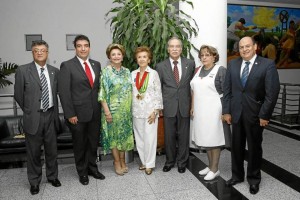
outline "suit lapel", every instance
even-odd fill
[[[182,58],[181,59],[181,69],[182,73],[181,78],[179,84],[180,86],[181,84],[182,83],[183,83],[185,79],[187,71],[188,65],[187,64],[187,60]]]
[[[253,76],[254,73],[255,75],[256,70],[257,70],[260,63],[260,60],[258,56],[257,57],[254,62],[252,66],[252,68],[250,72],[247,80],[249,80],[249,78]]]
[[[47,68],[50,80],[51,88],[54,88],[54,81],[55,71],[48,65],[47,64]]]
[[[38,84],[41,88],[41,83],[40,78],[38,72],[36,68],[36,66],[34,62],[32,62],[30,66],[30,73],[34,79]]]
[[[95,62],[93,60],[89,59],[89,61],[94,72],[95,76],[95,78],[93,84],[93,88],[95,84],[95,81],[100,79],[98,79],[98,76],[100,76],[100,72],[98,67],[97,69]]]
[[[240,74],[241,76],[242,61],[243,61],[241,57],[240,57],[238,61],[237,62],[238,70],[236,70],[234,71],[238,74],[235,74],[236,80],[240,80],[238,81],[241,88],[243,89],[243,86],[241,81],[241,77]]]

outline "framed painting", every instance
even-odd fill
[[[68,51],[71,50],[75,50],[75,48],[73,42],[76,36],[80,34],[66,34],[66,48]]]
[[[40,40],[42,40],[42,34],[25,34],[25,45],[26,51],[31,51],[31,46],[33,41]]]
[[[300,9],[295,8],[273,7],[269,7],[249,5],[228,4],[227,15],[227,54],[228,61],[239,56],[238,49],[238,42],[241,37],[250,36],[254,39],[257,45],[257,54],[274,60],[278,69],[287,69],[300,68]]]

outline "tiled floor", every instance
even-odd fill
[[[138,170],[139,162],[137,155],[133,162],[129,164],[129,173],[123,176],[118,176],[114,173],[112,160],[107,156],[98,164],[99,170],[106,176],[106,180],[97,180],[91,177],[89,185],[84,186],[79,183],[74,163],[73,158],[63,159],[59,159],[59,178],[63,186],[56,188],[47,183],[44,174],[40,188],[40,194],[32,196],[29,191],[29,185],[27,179],[26,168],[0,169],[0,200],[5,199],[9,200],[18,199],[61,199],[72,200],[93,199],[98,200],[105,199],[140,200],[175,199],[181,200],[204,199],[202,200],[225,199],[282,200],[282,199],[295,200],[300,200],[300,184],[297,192],[286,184],[262,171],[262,180],[259,193],[255,195],[250,195],[247,181],[228,189],[224,184],[231,176],[230,167],[230,151],[224,150],[221,155],[220,164],[221,177],[217,180],[212,182],[204,182],[203,178],[197,175],[198,171],[204,167],[204,163],[207,163],[206,153],[191,153],[188,169],[184,174],[177,173],[177,167],[166,173],[162,172],[162,168],[165,160],[165,156],[157,156],[157,161],[155,170],[150,176]],[[300,142],[265,129],[263,146],[264,150],[264,159],[286,170],[299,181],[300,173]]]

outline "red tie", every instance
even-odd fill
[[[84,61],[85,69],[85,70],[87,77],[89,80],[91,87],[93,87],[93,79],[91,71],[87,63],[85,62]]]
[[[177,85],[179,84],[179,75],[178,66],[177,68],[178,61],[173,61],[174,67],[173,71],[174,75]]]

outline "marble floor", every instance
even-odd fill
[[[20,165],[12,164],[8,165],[1,160],[0,165],[0,193],[0,199],[14,200],[37,199],[46,200],[50,199],[73,200],[92,199],[99,200],[103,199],[138,200],[155,200],[162,199],[187,200],[200,199],[207,200],[220,199],[229,200],[233,199],[274,200],[300,200],[300,141],[269,130],[264,131],[263,153],[264,161],[262,168],[262,181],[260,185],[260,191],[255,195],[250,194],[247,182],[240,183],[232,187],[226,187],[224,182],[231,177],[230,166],[230,151],[224,149],[222,152],[219,165],[221,173],[220,177],[214,181],[205,182],[202,177],[198,175],[198,171],[205,167],[207,160],[206,154],[191,151],[188,166],[188,170],[183,174],[178,173],[177,168],[173,168],[169,173],[162,172],[162,168],[165,160],[165,155],[157,156],[156,168],[151,175],[147,175],[142,171],[138,170],[139,163],[139,159],[136,154],[133,162],[129,163],[129,173],[123,176],[117,176],[113,170],[113,164],[110,156],[102,156],[102,161],[98,162],[98,169],[106,176],[106,180],[97,180],[90,176],[90,185],[84,186],[79,183],[72,154],[61,153],[59,157],[59,176],[62,186],[58,188],[53,187],[46,180],[44,170],[39,194],[32,196],[29,191],[29,185],[27,180],[26,167],[26,162]]]

